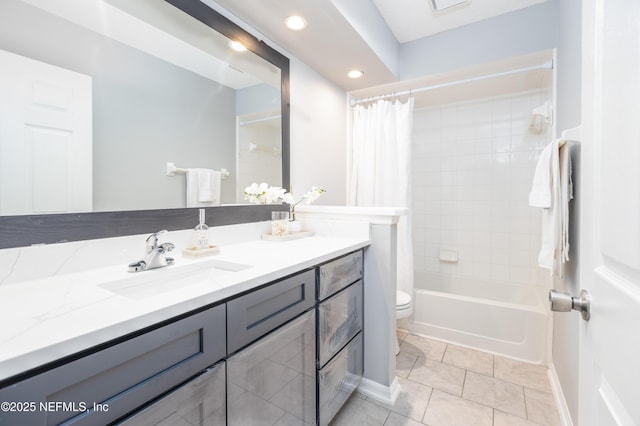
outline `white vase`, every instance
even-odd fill
[[[301,232],[301,222],[296,220],[291,220],[293,221],[289,221],[288,228],[289,233],[296,233]]]

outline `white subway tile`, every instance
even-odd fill
[[[491,278],[491,265],[486,262],[473,262],[473,275],[476,279],[487,280]]]
[[[491,234],[491,247],[498,249],[510,249],[510,234],[505,232],[495,232]]]
[[[528,284],[533,284],[533,269],[529,267],[523,267],[510,265],[509,270],[509,279],[514,282]]]
[[[501,248],[495,248],[491,247],[491,263],[498,265],[509,265],[509,250]]]
[[[439,258],[437,258],[427,257],[426,259],[425,257],[424,269],[429,272],[441,272],[440,267],[440,262]]]
[[[511,139],[508,135],[506,136],[494,136],[491,141],[492,145],[491,144],[491,149],[492,153],[507,153],[511,151]]]
[[[509,267],[506,265],[491,264],[491,275],[490,275],[492,280],[502,281],[506,281],[509,280]]]
[[[551,129],[547,128],[542,134],[532,134],[528,128],[532,106],[537,106],[551,97],[551,91],[543,90],[422,109],[414,113],[413,168],[415,265],[417,269],[463,277],[532,283],[543,281],[545,272],[536,267],[540,238],[540,209],[528,207],[528,195],[536,164],[542,148],[550,141]],[[443,244],[459,248],[460,261],[454,265],[439,261],[439,249]]]

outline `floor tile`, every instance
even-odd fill
[[[400,415],[392,412],[388,417],[383,426],[423,426],[423,424],[419,422]]]
[[[499,356],[494,356],[494,377],[500,379],[525,386],[531,388],[547,392],[552,392],[547,374],[547,368],[546,366],[527,363]]]
[[[462,347],[456,345],[448,344],[444,355],[443,362],[444,363],[489,376],[493,378],[493,355],[488,353],[468,348]]]
[[[447,346],[446,343],[424,337],[408,334],[405,338],[400,347],[401,351],[438,361],[441,361]]]
[[[272,425],[286,413],[283,410],[256,396],[248,392],[244,392],[235,396],[234,398],[228,400],[228,424],[233,425],[252,425],[256,426],[265,425]]]
[[[553,396],[551,393],[525,388],[524,390],[528,419],[545,426],[560,426],[561,424],[560,419]]]
[[[496,410],[494,412],[494,426],[541,426],[538,424],[519,417]]]
[[[388,407],[368,399],[364,395],[355,393],[345,405],[331,425],[385,425],[390,426],[451,425],[536,426],[553,426],[560,425],[559,415],[550,391],[546,367],[517,361],[422,337],[399,332],[401,351],[396,359],[396,369],[401,388],[401,393],[394,407]],[[283,415],[279,424],[285,425],[296,420]],[[425,415],[420,419],[420,412]]]
[[[409,380],[413,381],[460,396],[462,393],[465,375],[465,370],[428,359],[420,357],[418,357],[415,364],[408,377]]]
[[[408,334],[406,331],[397,330],[396,333],[399,344],[401,344],[404,340]]]
[[[302,419],[308,423],[313,423],[316,412],[316,391],[314,378],[305,375],[301,373],[271,398],[269,402],[285,411],[285,412],[293,415],[298,418]]]
[[[407,353],[401,351],[396,357],[396,373],[398,377],[407,378],[411,371],[418,357],[417,355]]]
[[[303,422],[302,420],[292,415],[287,413],[274,424],[274,426],[299,426],[304,423]]]
[[[467,372],[464,387],[463,397],[470,400],[525,418],[526,413],[523,387],[519,385],[492,378],[469,371]]]
[[[369,426],[384,425],[390,411],[371,402],[356,396],[352,396],[334,418],[331,424],[333,426]]]
[[[432,388],[428,386],[405,379],[399,377],[399,382],[401,390],[396,402],[392,407],[384,404],[378,404],[405,417],[420,421],[423,417],[431,396]]]
[[[438,390],[434,390],[424,418],[423,423],[433,426],[493,426],[493,409],[489,407],[460,398]]]

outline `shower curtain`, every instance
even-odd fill
[[[413,295],[413,254],[411,234],[411,211],[410,188],[411,166],[411,142],[413,107],[414,101],[411,97],[407,102],[381,100],[366,106],[356,105],[353,110],[353,131],[348,154],[348,204],[357,206],[394,207],[409,207],[409,214],[400,218],[397,231],[398,243],[397,289]]]

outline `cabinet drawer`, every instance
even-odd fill
[[[363,346],[362,333],[359,333],[344,349],[323,368],[318,371],[319,407],[319,413],[318,424],[323,426],[328,424],[333,418],[359,384],[361,380],[363,372]]]
[[[318,300],[322,300],[334,293],[363,277],[363,252],[360,250],[320,266],[319,275]]]
[[[363,304],[362,281],[358,281],[340,292],[318,304],[318,354],[319,366],[321,367],[332,357],[350,340],[362,329],[363,319]]]
[[[85,425],[106,424],[121,417],[177,385],[225,356],[225,305],[219,305],[79,359],[0,390],[0,401],[34,401],[38,409],[29,413],[2,413],[0,424],[49,425],[68,422],[64,425]],[[100,407],[109,409],[100,411]]]
[[[258,338],[313,306],[315,301],[314,295],[315,283],[315,270],[309,270],[227,302],[227,352],[230,354],[245,346]]]
[[[226,425],[226,386],[225,363],[221,362],[207,370],[193,379],[152,404],[117,424],[127,426],[172,425],[201,425],[222,426]]]

